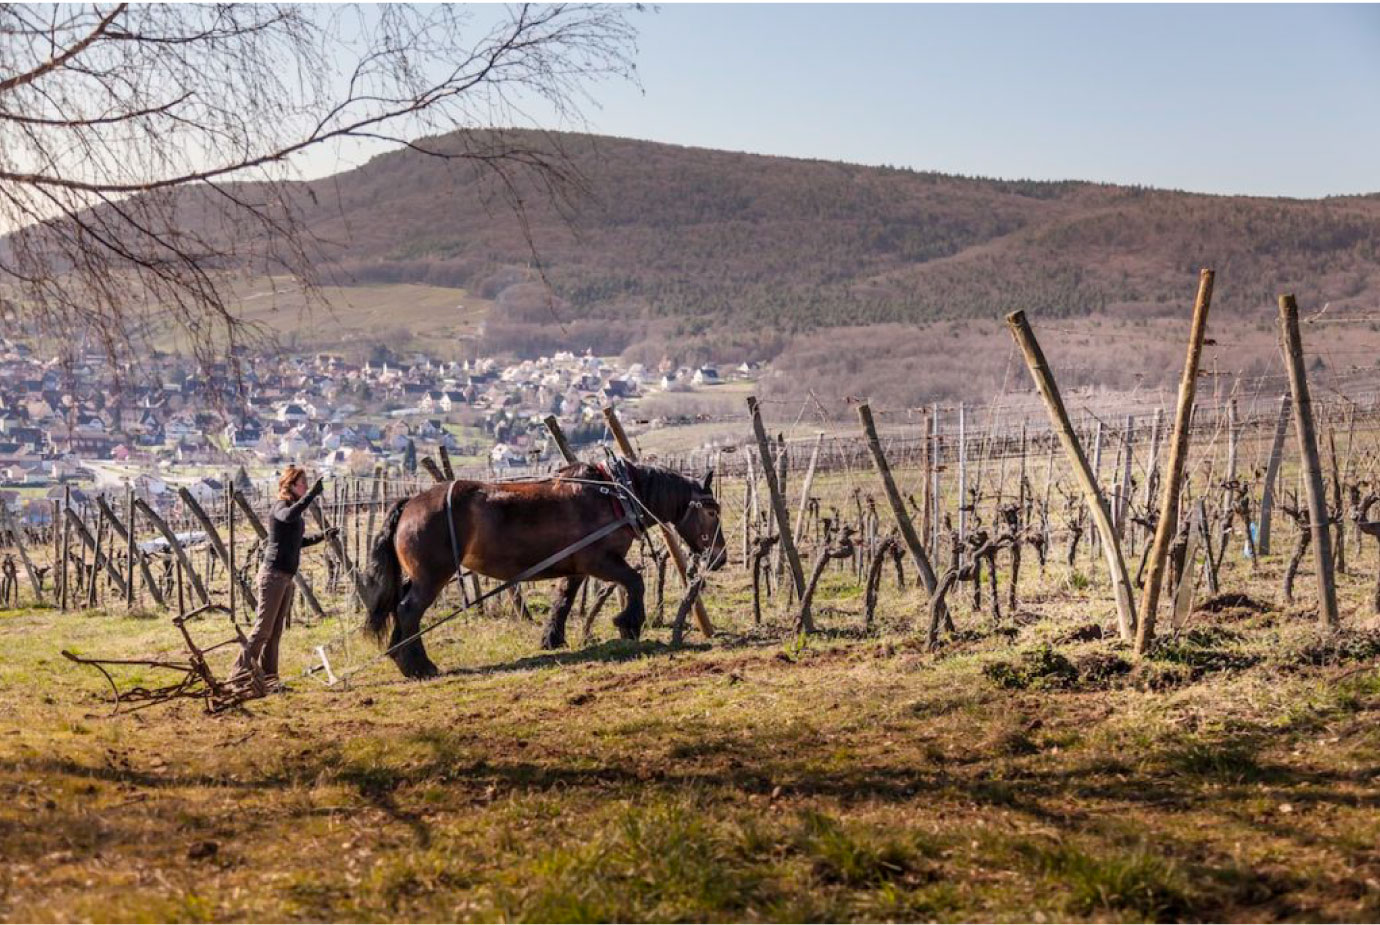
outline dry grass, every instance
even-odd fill
[[[1307,616],[1274,608],[1198,615],[1189,632],[1140,665],[1113,640],[1070,641],[1089,622],[1111,629],[1111,611],[1097,582],[1075,591],[1058,565],[1041,582],[1032,576],[1020,618],[991,633],[988,616],[957,611],[963,635],[938,655],[925,654],[908,627],[921,601],[886,584],[881,635],[862,635],[860,593],[845,574],[829,574],[816,611],[825,634],[794,640],[779,613],[765,629],[745,625],[747,593],[739,576],[720,578],[711,602],[722,635],[711,644],[671,652],[661,628],[636,645],[607,640],[606,617],[586,646],[550,657],[537,653],[539,627],[498,616],[460,620],[438,633],[433,655],[451,673],[429,684],[405,684],[387,664],[370,669],[346,692],[298,680],[294,691],[212,719],[191,702],[110,718],[96,676],[72,669],[56,655],[63,646],[107,654],[149,653],[173,644],[166,620],[33,610],[0,614],[0,707],[8,718],[0,743],[0,913],[6,920],[411,919],[441,920],[1373,919],[1380,915],[1379,680],[1374,669],[1343,674],[1376,658],[1360,612],[1368,578],[1344,580],[1350,644],[1323,648]],[[302,668],[310,645],[338,636],[335,622],[288,633],[288,672]],[[1268,602],[1280,565],[1272,559],[1254,583],[1239,569],[1228,580]],[[1001,665],[1021,667],[1023,681],[999,684]],[[369,652],[355,636],[350,662]]]

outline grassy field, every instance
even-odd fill
[[[497,615],[460,619],[436,634],[432,655],[448,673],[432,683],[405,683],[387,663],[367,668],[348,691],[297,678],[292,691],[213,718],[191,701],[111,718],[99,677],[58,657],[62,647],[111,656],[177,651],[166,617],[28,609],[0,614],[0,916],[7,920],[727,920],[955,919],[978,920],[1373,920],[1380,916],[1380,636],[1364,602],[1372,579],[1369,549],[1360,573],[1342,580],[1346,633],[1324,639],[1307,613],[1270,604],[1282,557],[1267,561],[1255,580],[1234,564],[1226,583],[1264,601],[1195,614],[1189,630],[1140,663],[1115,640],[1105,589],[1052,563],[1043,579],[1031,576],[1021,611],[996,627],[956,594],[959,637],[929,655],[912,633],[920,597],[886,582],[877,634],[861,632],[861,596],[846,573],[830,573],[815,612],[824,633],[794,638],[780,609],[756,627],[741,574],[718,577],[709,598],[719,636],[673,652],[661,627],[636,644],[613,641],[606,614],[584,642],[575,621],[570,652],[540,655],[538,625]],[[353,629],[334,622],[290,629],[285,641],[286,677],[305,667],[310,647]],[[373,653],[355,634],[345,665]],[[223,623],[198,623],[199,638],[218,639]]]

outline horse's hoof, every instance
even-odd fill
[[[398,666],[407,679],[415,681],[425,681],[439,676],[440,672],[437,666],[429,660],[419,664],[408,664]]]

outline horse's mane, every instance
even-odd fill
[[[698,483],[693,479],[667,468],[650,464],[626,462],[633,489],[641,503],[660,520],[671,522],[679,521],[685,514],[698,489]],[[567,465],[558,469],[556,474],[579,478],[603,478],[603,474],[593,465],[581,462]]]
[[[695,481],[681,474],[662,467],[638,463],[628,465],[637,495],[650,511],[659,519],[670,522],[680,521],[694,497],[697,485]]]

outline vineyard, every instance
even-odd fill
[[[615,587],[585,584],[565,651],[538,647],[555,588],[458,576],[432,610],[427,641],[443,677],[409,684],[361,634],[361,568],[389,506],[432,483],[480,475],[425,458],[421,473],[334,480],[310,517],[340,531],[324,553],[305,556],[294,623],[284,640],[288,694],[243,703],[220,685],[249,622],[270,487],[227,479],[225,494],[157,508],[134,493],[55,502],[50,524],[5,524],[0,592],[0,707],[10,717],[0,751],[0,915],[7,919],[839,919],[1372,919],[1380,914],[1380,737],[1374,720],[1380,707],[1380,404],[1362,380],[1341,390],[1310,378],[1296,311],[1280,302],[1285,376],[1195,388],[1212,278],[1200,292],[1178,404],[1064,403],[1031,324],[1019,312],[1008,320],[1036,391],[1012,389],[984,407],[855,408],[856,425],[823,424],[793,405],[750,398],[731,439],[687,456],[644,454],[643,460],[694,474],[713,467],[731,564],[711,572],[655,529],[630,554],[648,586],[649,628],[640,641],[618,640],[609,624]],[[638,433],[608,409],[608,444],[583,453],[588,462],[639,454]],[[552,421],[552,454],[523,479],[542,479],[574,455]]]

